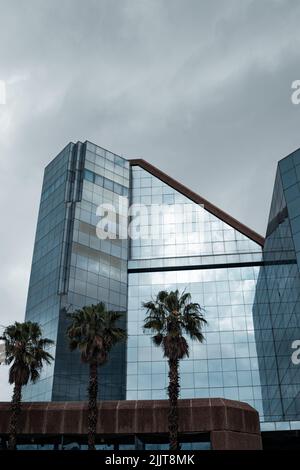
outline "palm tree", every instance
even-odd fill
[[[53,344],[52,340],[42,337],[42,333],[39,324],[28,321],[23,323],[16,322],[12,325],[6,327],[0,339],[4,341],[5,345],[6,364],[12,364],[9,370],[9,383],[14,384],[14,388],[11,406],[11,415],[9,433],[9,449],[16,450],[16,438],[17,434],[18,420],[21,410],[22,387],[30,381],[34,383],[38,380],[44,363],[50,364],[53,358],[47,350],[49,346]]]
[[[98,367],[106,363],[111,349],[115,344],[126,338],[126,333],[124,329],[115,326],[124,314],[117,312],[107,311],[104,303],[101,302],[96,305],[86,306],[68,315],[72,320],[67,330],[67,334],[69,339],[69,345],[71,350],[79,349],[82,362],[89,364],[90,373],[88,391],[89,402],[88,407],[88,446],[89,450],[95,450],[95,440],[98,412],[97,404],[98,386]]]
[[[169,410],[168,419],[170,450],[178,450],[179,446],[178,441],[178,417],[177,402],[179,395],[180,388],[179,365],[179,361],[184,358],[189,356],[189,346],[184,334],[188,336],[193,340],[204,341],[204,337],[202,333],[202,326],[207,322],[203,316],[203,311],[199,304],[191,302],[191,294],[183,292],[181,295],[178,290],[173,291],[160,291],[157,295],[156,299],[142,304],[147,311],[147,315],[144,321],[144,328],[151,330],[154,334],[152,338],[155,346],[162,346],[163,350],[164,356],[168,358],[169,372],[169,384],[168,388],[169,406]]]

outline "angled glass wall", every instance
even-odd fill
[[[26,309],[26,320],[37,322],[42,326],[44,335],[55,341],[55,345],[51,348],[50,353],[55,356],[56,350],[56,341],[58,329],[60,308],[60,297],[57,293],[61,270],[60,260],[64,244],[64,234],[67,208],[66,203],[66,190],[71,178],[69,167],[71,162],[74,144],[69,144],[45,169],[35,240]],[[54,374],[54,362],[49,366],[44,367],[39,381],[33,386],[24,387],[23,396],[25,400],[51,400]]]
[[[177,191],[143,169],[133,166],[131,202],[149,205],[156,204],[176,205],[175,215],[156,222],[160,227],[161,239],[131,240],[131,257],[129,263],[128,325],[127,380],[127,399],[158,399],[167,397],[167,363],[160,349],[152,345],[151,334],[143,332],[142,326],[145,313],[140,304],[150,299],[163,289],[185,289],[192,294],[193,301],[198,302],[203,306],[208,323],[204,332],[206,339],[205,344],[191,343],[190,358],[181,361],[181,398],[214,397],[223,397],[245,401],[252,405],[262,413],[262,401],[258,363],[253,324],[252,309],[261,253],[260,246]],[[191,205],[190,212],[196,217],[186,226],[177,216],[181,210],[180,205]],[[146,233],[149,228],[149,219],[140,219]]]
[[[259,273],[253,310],[255,334],[257,345],[263,400],[263,407],[266,420],[273,421],[280,420],[287,421],[300,420],[300,365],[293,362],[292,357],[296,347],[293,343],[300,340],[300,278],[299,274],[300,220],[300,151],[297,151],[279,162],[276,177],[263,255],[264,264]]]

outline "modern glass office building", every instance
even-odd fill
[[[65,335],[67,320],[66,313],[84,305],[104,301],[108,308],[124,312],[124,321],[128,330],[128,342],[114,349],[109,361],[100,374],[100,399],[166,399],[167,366],[160,350],[152,345],[150,334],[144,332],[142,326],[145,312],[140,305],[162,289],[188,291],[204,309],[208,323],[204,332],[206,340],[204,344],[192,343],[189,358],[181,362],[181,398],[221,397],[245,401],[257,409],[267,429],[282,427],[300,429],[300,414],[298,393],[300,382],[300,368],[291,361],[291,343],[300,337],[298,303],[300,292],[299,266],[300,256],[300,151],[279,162],[266,240],[218,208],[143,160],[127,160],[89,142],[70,144],[46,167],[43,185],[27,304],[26,318],[42,324],[45,335],[55,340],[55,363],[45,370],[38,384],[26,387],[26,400],[82,400],[86,398],[87,367],[81,364],[77,354],[69,352]],[[104,213],[96,209],[100,205],[106,209],[107,232],[123,234],[114,238],[100,239],[96,229]],[[130,238],[124,235],[124,227],[131,223],[135,215],[135,229]],[[133,209],[129,218],[123,207],[127,205]],[[115,213],[108,211],[113,205]]]

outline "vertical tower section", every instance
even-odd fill
[[[45,169],[37,225],[28,293],[25,320],[39,323],[43,330],[43,334],[55,342],[50,352],[55,356],[56,348],[56,342],[59,323],[60,302],[59,287],[61,272],[61,259],[65,243],[65,229],[66,225],[68,189],[70,188],[73,177],[70,169],[76,146],[71,142],[59,153]],[[43,369],[40,380],[34,387],[30,385],[24,388],[24,400],[51,400],[54,374],[54,362]]]
[[[293,341],[300,341],[300,276],[299,272],[300,264],[300,149],[280,161],[277,170],[270,211],[266,237],[263,253],[263,264],[259,273],[253,312],[261,380],[264,412],[266,419],[270,421],[283,420],[300,420],[300,364],[294,363],[292,356],[296,346]]]
[[[79,353],[69,351],[66,333],[68,321],[67,314],[84,306],[104,302],[109,310],[124,312],[123,325],[126,326],[127,286],[127,239],[98,239],[96,229],[99,218],[96,210],[100,204],[109,204],[116,208],[116,219],[118,225],[121,217],[118,213],[119,197],[128,198],[129,178],[129,164],[125,159],[89,142],[70,144],[46,167],[42,192],[26,311],[26,319],[39,322],[43,329],[43,333],[55,341],[52,352],[55,356],[55,362],[43,371],[41,378],[37,384],[26,387],[25,400],[49,400],[58,401],[86,399],[88,379],[88,366],[81,363]],[[124,399],[126,389],[126,343],[117,346],[112,350],[108,363],[101,368],[99,376],[99,399]]]

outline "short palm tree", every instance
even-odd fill
[[[98,386],[98,367],[106,363],[111,349],[114,345],[126,338],[126,334],[125,330],[117,326],[117,322],[122,318],[123,314],[118,312],[107,311],[104,303],[101,302],[96,305],[86,306],[68,315],[71,319],[71,323],[67,329],[67,333],[69,340],[69,345],[71,350],[79,349],[82,362],[89,364],[90,373],[88,391],[89,404],[88,405],[88,446],[89,450],[95,450],[95,440],[98,412],[97,404]]]
[[[144,328],[151,330],[154,334],[152,338],[155,345],[163,348],[164,357],[168,357],[169,371],[169,384],[168,388],[169,404],[169,413],[168,418],[170,450],[178,450],[179,446],[178,439],[178,415],[177,402],[179,395],[180,388],[179,365],[179,361],[184,358],[189,356],[189,346],[184,334],[193,340],[204,341],[204,337],[202,331],[202,327],[206,322],[203,315],[203,311],[199,304],[191,302],[191,294],[183,292],[181,295],[178,290],[168,292],[166,291],[160,291],[155,300],[143,303],[143,307],[147,310],[147,315],[144,321]]]
[[[16,322],[12,325],[6,327],[0,339],[5,342],[5,352],[6,356],[5,363],[9,365],[12,364],[9,370],[9,383],[14,384],[14,388],[11,406],[11,416],[9,432],[9,449],[16,450],[16,443],[18,420],[21,410],[22,387],[30,381],[34,383],[38,380],[41,371],[45,362],[49,365],[53,358],[47,350],[54,341],[42,337],[42,333],[39,324],[28,321],[23,323]]]

